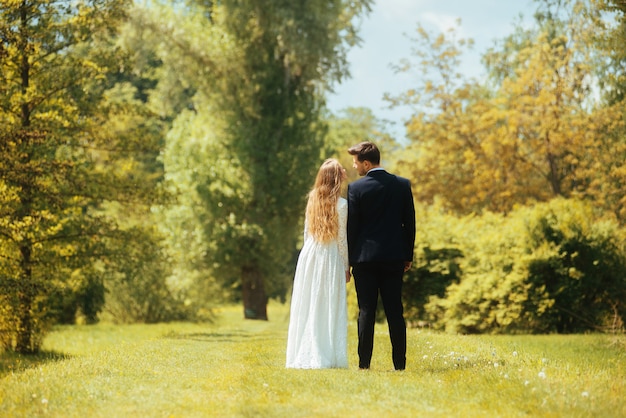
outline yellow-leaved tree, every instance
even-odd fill
[[[603,103],[598,87],[598,71],[604,53],[593,44],[597,30],[598,12],[583,2],[565,2],[560,8],[547,2],[538,9],[535,26],[528,28],[518,26],[514,34],[501,41],[483,57],[488,76],[483,80],[467,80],[458,74],[462,49],[472,43],[456,37],[456,30],[435,37],[419,26],[416,51],[417,65],[408,60],[397,68],[401,71],[421,70],[420,86],[393,100],[396,105],[409,104],[418,109],[406,126],[411,143],[399,158],[398,170],[414,180],[416,197],[427,202],[439,199],[444,207],[459,213],[479,212],[485,210],[508,212],[516,205],[549,200],[558,196],[587,198],[619,214],[621,202],[615,198],[615,190],[607,191],[605,187],[617,164],[623,161],[623,143],[611,133],[624,124],[620,106]]]

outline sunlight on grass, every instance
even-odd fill
[[[110,324],[58,327],[45,341],[46,354],[31,360],[3,354],[0,387],[0,416],[23,417],[207,417],[346,417],[416,416],[449,417],[520,416],[615,417],[626,416],[625,351],[624,338],[600,335],[546,336],[456,336],[426,331],[408,330],[408,364],[405,372],[393,372],[386,324],[378,324],[371,371],[359,371],[356,366],[356,327],[352,320],[349,330],[349,370],[293,370],[284,368],[288,307],[272,303],[269,308],[270,321],[243,321],[240,307],[223,307],[213,324],[175,323],[171,324],[115,326]]]

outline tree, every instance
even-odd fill
[[[193,189],[202,208],[191,209],[202,227],[202,235],[206,241],[205,264],[213,276],[230,284],[236,279],[241,293],[245,319],[267,319],[266,305],[269,295],[284,294],[290,274],[306,195],[319,162],[326,129],[321,119],[324,109],[323,93],[347,74],[346,49],[356,42],[354,18],[369,7],[370,1],[313,1],[296,3],[285,1],[232,1],[214,3],[191,3],[183,10],[164,12],[177,19],[176,30],[161,30],[154,19],[148,24],[168,46],[160,49],[164,62],[177,66],[175,55],[196,72],[181,68],[180,74],[185,84],[195,90],[192,109],[180,114],[169,137],[168,150],[189,149],[182,142],[197,143],[202,153],[200,161],[190,159],[186,190]],[[167,165],[183,156],[165,155],[167,178],[179,178],[178,165]]]
[[[607,0],[592,3],[602,12],[606,12],[599,18],[594,20],[598,32],[594,40],[607,57],[599,71],[598,78],[602,96],[608,106],[623,110],[618,119],[622,121],[626,118],[626,112],[623,104],[626,91],[626,49],[624,45],[626,41],[626,3],[620,0]],[[626,180],[626,171],[622,162],[626,156],[626,126],[623,122],[604,134],[611,137],[616,148],[607,151],[613,158],[606,158],[599,164],[602,171],[606,173],[605,180],[601,185],[605,192],[607,205],[618,217],[623,225],[626,220],[626,197],[623,192],[623,185]]]
[[[0,299],[3,306],[0,316],[3,347],[22,353],[37,352],[52,317],[55,297],[70,289],[92,295],[82,303],[87,315],[93,317],[101,307],[104,296],[102,277],[93,261],[105,257],[116,240],[123,238],[115,219],[107,215],[102,204],[106,201],[140,202],[154,185],[154,179],[140,175],[146,162],[134,157],[139,153],[146,160],[153,154],[150,127],[140,122],[123,124],[137,116],[133,102],[115,94],[116,85],[107,75],[120,70],[112,37],[123,18],[128,2],[120,0],[72,3],[34,0],[30,1],[2,2],[0,10],[0,180]]]
[[[419,111],[408,124],[408,134],[413,140],[401,164],[412,178],[421,179],[415,190],[418,198],[428,201],[440,198],[445,206],[461,213],[485,210],[509,211],[516,205],[548,200],[557,197],[582,197],[592,199],[606,208],[610,205],[601,185],[607,178],[607,173],[597,161],[614,162],[607,165],[612,168],[620,159],[614,138],[610,133],[623,123],[620,108],[606,105],[597,99],[595,72],[602,58],[601,52],[592,44],[594,27],[586,17],[595,12],[579,2],[562,2],[570,7],[556,11],[549,9],[537,14],[536,26],[528,29],[520,27],[484,56],[491,83],[482,85],[475,80],[465,81],[456,76],[455,71],[459,64],[460,49],[466,42],[442,35],[433,40],[429,34],[419,28],[422,46],[416,49],[423,58],[424,74],[439,74],[439,79],[425,79],[421,95],[412,90],[400,98],[405,103],[417,104]],[[430,102],[437,106],[428,109]]]
[[[624,70],[626,62],[626,48],[623,47],[626,40],[626,3],[621,0],[604,0],[596,3],[599,10],[606,12],[610,17],[594,20],[599,30],[596,40],[601,48],[606,51],[610,59],[607,61],[604,76],[601,81],[605,89],[603,89],[611,102],[624,102],[626,91],[626,73]],[[614,24],[607,24],[614,21]]]
[[[409,105],[416,111],[407,124],[407,136],[411,142],[399,156],[396,164],[398,172],[418,181],[414,182],[413,189],[416,199],[428,203],[440,198],[445,206],[459,212],[478,210],[490,200],[492,191],[483,183],[478,191],[478,183],[492,179],[492,173],[481,172],[476,165],[486,162],[474,156],[481,153],[480,135],[490,127],[480,120],[481,112],[485,110],[490,93],[475,80],[466,80],[457,71],[461,64],[461,57],[464,49],[473,47],[472,40],[458,39],[454,30],[434,36],[417,24],[414,51],[415,61],[405,59],[395,67],[397,72],[415,72],[417,86],[396,97],[386,97],[393,106]]]

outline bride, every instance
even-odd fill
[[[297,262],[292,293],[286,359],[286,367],[304,369],[335,368],[347,368],[347,323],[346,284],[350,279],[346,233],[347,213],[347,201],[340,196],[342,183],[346,180],[346,171],[336,159],[328,159],[320,166],[313,189],[309,192],[305,218],[304,243]]]

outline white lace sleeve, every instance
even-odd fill
[[[348,211],[347,202],[344,198],[340,198],[338,204],[339,229],[338,234],[338,246],[339,254],[344,264],[344,271],[349,269],[348,253],[347,236],[347,221]]]

